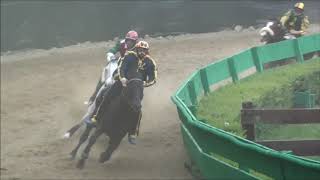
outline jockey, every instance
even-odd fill
[[[293,34],[294,36],[299,37],[305,34],[308,27],[310,23],[309,22],[308,17],[304,15],[304,3],[300,2],[299,2],[294,5],[294,9],[289,10],[285,15],[281,17],[280,21],[283,26],[287,29],[289,33]]]
[[[126,86],[127,79],[126,76],[126,71],[128,64],[132,61],[138,60],[139,62],[139,66],[138,70],[142,75],[144,83],[144,86],[147,87],[152,85],[156,82],[157,74],[156,64],[154,60],[150,57],[149,52],[149,44],[145,41],[140,41],[136,44],[135,49],[135,51],[129,51],[127,55],[128,57],[127,59],[120,64],[118,76],[123,86]]]
[[[140,41],[135,45],[135,49],[132,51],[128,51],[125,55],[118,68],[118,72],[115,74],[114,78],[116,81],[112,86],[109,91],[107,91],[104,95],[103,103],[100,106],[107,107],[114,97],[119,96],[123,87],[125,87],[128,80],[127,73],[128,68],[129,64],[137,60],[139,65],[138,70],[142,75],[142,79],[146,88],[156,83],[157,73],[157,69],[155,61],[150,57],[149,52],[149,47],[148,43],[144,41]],[[134,124],[130,129],[128,139],[131,144],[135,144],[136,134],[136,130],[137,124]],[[92,121],[100,120],[101,111],[99,107],[97,112]],[[102,110],[106,108],[101,108]]]
[[[122,40],[117,42],[115,46],[109,50],[106,54],[107,64],[103,70],[102,75],[97,84],[95,91],[91,97],[90,96],[89,104],[91,104],[94,100],[96,98],[97,94],[104,83],[108,86],[112,85],[114,82],[112,76],[113,72],[117,69],[117,60],[115,57],[115,53],[116,55],[119,51],[120,57],[120,59],[122,59],[127,51],[133,49],[138,39],[138,33],[135,31],[130,30],[126,35],[125,39]]]

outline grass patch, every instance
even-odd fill
[[[299,90],[308,90],[316,94],[316,104],[319,105],[320,85],[320,58],[315,58],[317,59],[309,60],[302,64],[297,63],[295,64],[268,70],[263,73],[258,73],[242,80],[238,83],[225,86],[211,93],[200,101],[198,109],[196,114],[198,119],[204,119],[208,124],[235,134],[244,137],[244,132],[241,127],[240,116],[241,103],[245,101],[251,101],[259,107],[288,108],[293,106],[294,91]],[[292,127],[286,125],[285,130],[278,131],[278,134],[274,132],[280,128],[278,125],[265,125],[272,127],[262,128],[263,126],[258,125],[257,137],[281,137],[279,138],[291,137],[294,135],[304,138],[304,133],[311,133],[312,136],[320,137],[320,126],[312,125],[302,125],[303,127]],[[297,134],[297,129],[304,129],[301,134]],[[312,132],[306,129],[316,129]]]

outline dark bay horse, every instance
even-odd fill
[[[135,70],[128,72],[128,79],[127,86],[122,88],[122,86],[120,81],[118,81],[113,85],[116,86],[121,87],[119,90],[122,95],[114,97],[107,107],[104,107],[104,102],[102,105],[103,111],[99,111],[98,115],[98,119],[97,126],[93,134],[90,136],[88,145],[85,148],[81,155],[81,159],[77,162],[77,168],[83,169],[85,161],[88,157],[91,148],[96,141],[99,136],[104,133],[109,137],[109,144],[105,152],[101,153],[99,160],[102,163],[110,159],[111,156],[114,151],[119,145],[124,136],[126,135],[135,124],[137,124],[141,117],[141,104],[143,96],[143,92],[144,88],[141,74]]]

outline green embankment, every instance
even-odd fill
[[[241,103],[247,101],[251,101],[259,107],[272,108],[291,108],[294,103],[294,92],[308,90],[312,93],[316,94],[316,106],[320,106],[320,57],[301,64],[299,63],[267,70],[262,73],[257,73],[244,79],[237,83],[225,86],[211,93],[200,101],[197,111],[197,115],[198,119],[202,119],[207,123],[215,127],[222,129],[240,136],[244,137],[244,132],[241,127],[240,120],[240,115]],[[277,125],[257,124],[257,138],[262,139],[320,139],[320,124],[292,125]]]

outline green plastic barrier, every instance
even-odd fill
[[[211,64],[193,73],[183,84],[172,97],[172,101],[176,104],[179,117],[181,121],[181,131],[184,143],[191,160],[195,162],[203,177],[207,179],[309,179],[320,179],[320,162],[293,155],[286,152],[279,152],[255,143],[204,123],[202,120],[198,120],[194,115],[199,99],[211,90],[210,87],[224,80],[230,79],[234,82],[240,81],[239,74],[251,68],[256,68],[257,72],[263,71],[263,64],[269,62],[280,60],[286,58],[294,58],[299,62],[304,62],[303,55],[307,53],[320,51],[320,34],[317,34],[297,39],[251,48],[240,53]]]
[[[295,94],[295,98],[294,103],[295,101],[295,107],[302,108],[314,108],[315,106],[315,94],[311,94],[311,93],[307,91],[305,92],[296,92]]]

